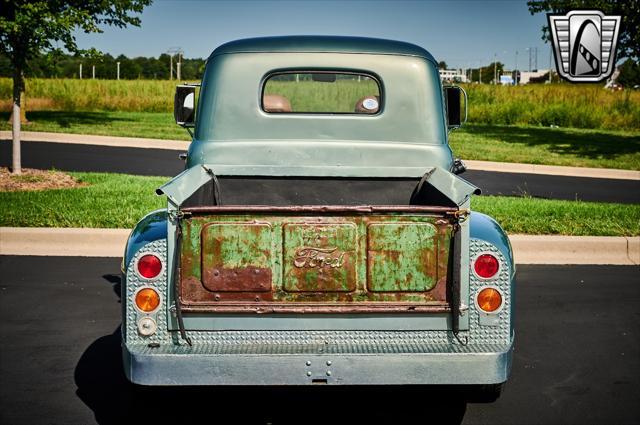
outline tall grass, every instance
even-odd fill
[[[176,82],[163,80],[123,80],[61,79],[26,79],[26,104],[28,110],[102,111],[153,112],[168,112],[173,110],[173,98]],[[5,111],[9,110],[11,104],[12,80],[5,78],[0,78],[0,109]]]
[[[469,123],[511,125],[509,124],[603,129],[640,130],[640,91],[627,90],[614,92],[597,85],[563,84],[530,85],[513,87],[486,85],[464,85],[469,95]],[[175,82],[151,80],[126,80],[28,79],[26,83],[27,110],[106,111],[148,112],[168,112],[172,110]],[[11,101],[11,79],[0,78],[0,110],[9,111]],[[332,84],[320,83],[320,90],[332,90]],[[317,93],[317,96],[324,96],[330,93]]]
[[[631,90],[613,91],[605,89],[601,86],[562,83],[560,84],[528,85],[521,86],[465,85],[469,99],[469,123],[497,125],[495,124],[511,125],[515,124],[568,127],[594,129],[611,129],[640,130],[640,92]]]

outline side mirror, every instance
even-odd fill
[[[461,127],[467,120],[467,94],[460,86],[448,86],[444,88],[445,92],[445,97],[448,129],[455,129]],[[464,117],[462,113],[462,97],[464,97]]]
[[[195,92],[196,86],[190,85],[177,85],[174,100],[174,117],[177,124],[184,127],[194,127],[195,123]]]

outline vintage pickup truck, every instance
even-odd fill
[[[510,371],[514,337],[513,308],[515,269],[509,239],[491,217],[470,211],[470,198],[480,190],[458,176],[465,168],[448,147],[448,134],[465,120],[466,96],[459,87],[442,87],[435,59],[424,49],[404,42],[350,37],[295,37],[244,39],[217,47],[208,59],[200,90],[186,84],[176,88],[175,115],[178,124],[194,129],[184,171],[156,191],[167,199],[167,208],[146,215],[130,234],[123,261],[122,309],[122,342],[125,372],[130,381],[143,385],[281,385],[336,384],[353,385],[440,384],[473,386],[496,396]]]

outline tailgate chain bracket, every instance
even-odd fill
[[[171,310],[175,309],[175,315],[177,319],[180,335],[183,340],[186,341],[189,346],[192,346],[192,341],[186,333],[179,297],[179,290],[178,290],[181,272],[180,261],[180,255],[182,239],[182,235],[181,220],[185,214],[179,210],[169,215],[174,220],[176,228],[175,244],[173,264],[173,274],[174,282],[173,280],[174,303]]]
[[[451,250],[453,259],[451,267],[451,292],[452,332],[457,341],[463,346],[468,345],[468,336],[461,337],[459,334],[459,318],[463,313],[463,305],[461,301],[461,231],[459,223],[465,220],[468,214],[468,210],[460,210],[459,213],[454,215],[456,219],[452,227],[453,237],[451,240],[453,246]]]

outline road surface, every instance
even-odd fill
[[[161,176],[175,176],[184,169],[184,162],[178,158],[179,151],[171,150],[114,147],[90,145],[38,142],[27,142],[22,144],[22,167],[45,169],[55,168],[66,171],[89,171]],[[517,173],[507,173],[483,171],[468,171],[461,176],[481,188],[484,195],[499,195],[516,196],[527,195],[540,198],[625,203],[640,203],[640,182],[635,180],[608,179]],[[11,165],[11,144],[2,142],[0,146],[0,166],[5,167]]]
[[[0,257],[0,424],[107,424],[130,423],[135,419],[149,423],[340,423],[444,423],[443,417],[453,423],[476,424],[535,424],[638,423],[640,419],[640,288],[637,266],[518,266],[517,337],[512,376],[502,397],[495,403],[466,403],[456,389],[306,387],[302,389],[198,388],[155,390],[138,398],[150,404],[132,401],[132,389],[123,376],[120,352],[119,258],[40,257]]]

